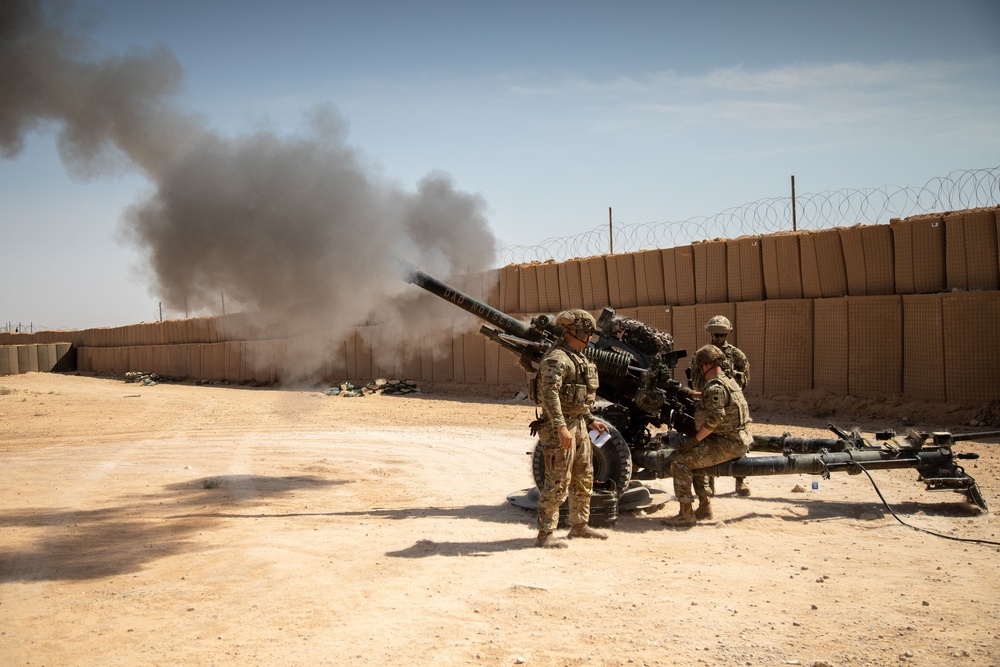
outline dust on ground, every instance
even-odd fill
[[[0,665],[811,665],[1000,665],[1000,572],[997,546],[944,539],[901,525],[885,510],[865,476],[751,478],[752,497],[736,497],[730,480],[719,480],[714,520],[689,530],[666,530],[659,521],[678,510],[673,500],[656,513],[622,513],[608,541],[572,540],[570,550],[537,550],[532,514],[507,503],[507,494],[530,486],[531,405],[505,396],[473,396],[468,388],[397,397],[336,398],[315,390],[168,384],[144,386],[88,376],[33,373],[0,378],[0,531]],[[923,409],[839,409],[759,401],[753,432],[828,437],[827,421],[845,428],[967,431],[970,415]],[[975,512],[953,492],[931,493],[907,469],[872,473],[885,497],[905,522],[954,538],[1000,541],[1000,524],[993,514]],[[980,452],[981,459],[965,462],[991,504],[1000,507],[1000,444],[963,442],[955,450]],[[670,479],[648,484],[670,492]]]

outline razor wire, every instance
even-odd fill
[[[1000,200],[1000,167],[952,171],[946,176],[930,178],[923,186],[901,186],[885,185],[871,189],[845,189],[795,196],[796,230],[818,230],[836,227],[884,223],[893,218],[997,205]],[[686,245],[696,241],[759,235],[793,230],[792,197],[777,197],[764,199],[727,209],[712,216],[702,216],[680,221],[627,224],[614,227],[611,234],[614,251],[625,253],[657,248],[668,248]],[[563,261],[574,258],[610,254],[608,226],[602,225],[573,236],[548,238],[536,245],[512,245],[499,249],[498,260],[500,266],[550,260]]]

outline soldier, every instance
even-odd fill
[[[594,477],[589,428],[605,434],[609,428],[591,414],[598,385],[598,369],[580,352],[588,345],[596,324],[592,315],[584,310],[572,310],[559,313],[555,322],[565,330],[561,343],[546,352],[540,361],[536,378],[535,399],[543,409],[544,415],[531,426],[540,436],[544,465],[544,484],[539,496],[537,522],[538,528],[537,547],[564,548],[569,544],[553,535],[558,523],[560,506],[569,498],[570,537],[607,539],[607,534],[592,529],[588,524]]]
[[[737,458],[746,454],[753,440],[746,428],[750,421],[749,410],[738,383],[726,375],[722,368],[726,355],[712,344],[699,349],[694,356],[694,361],[706,380],[694,417],[698,432],[679,447],[671,465],[675,494],[680,504],[679,514],[662,522],[671,526],[692,526],[699,520],[711,519],[713,515],[707,476],[700,469]],[[692,483],[699,502],[697,510],[693,510]]]
[[[740,349],[727,342],[727,338],[733,328],[728,318],[721,315],[716,315],[710,319],[705,328],[711,335],[713,345],[719,348],[724,354],[726,359],[723,365],[724,372],[738,383],[741,390],[745,389],[748,383],[750,366],[746,356]],[[705,379],[692,358],[691,371],[692,387],[699,392],[704,387]],[[748,496],[752,493],[744,478],[738,476],[735,480],[737,493],[742,496]],[[714,492],[714,478],[709,483]]]

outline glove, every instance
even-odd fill
[[[548,415],[544,415],[537,418],[533,421],[529,423],[529,431],[532,436],[536,436],[543,425],[548,421]]]
[[[689,399],[694,400],[697,398],[698,392],[691,388],[685,386],[681,386],[678,390],[678,394]]]

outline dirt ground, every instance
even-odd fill
[[[994,545],[945,539],[901,525],[884,509],[866,476],[751,478],[752,497],[736,497],[731,479],[719,480],[714,520],[689,530],[665,529],[659,520],[677,512],[674,500],[655,513],[622,513],[608,541],[572,540],[568,550],[534,549],[533,514],[507,503],[508,494],[531,486],[528,424],[535,408],[513,398],[477,397],[437,390],[409,396],[330,397],[320,391],[162,383],[146,387],[110,378],[33,373],[0,379],[0,665],[763,665],[1000,665],[1000,550]],[[997,515],[973,511],[955,492],[928,493],[912,469],[872,473],[889,503],[905,522],[956,538],[1000,541]],[[852,414],[794,415],[756,408],[754,432],[828,437],[827,421],[869,432],[913,422],[919,430],[973,431],[960,423],[924,423],[930,408],[886,422]],[[994,508],[1000,507],[1000,443],[966,442],[955,448],[982,454],[966,466]],[[670,479],[648,483],[669,492]]]

